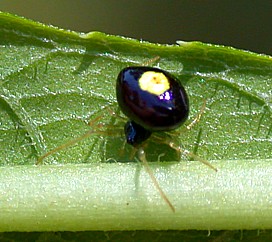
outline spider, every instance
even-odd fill
[[[169,145],[173,149],[180,153],[184,153],[188,156],[203,163],[216,171],[218,170],[207,161],[188,151],[183,149],[175,144],[171,139],[165,139],[159,135],[162,132],[175,130],[179,127],[188,119],[189,113],[189,100],[186,92],[179,80],[166,71],[158,68],[146,66],[131,66],[121,70],[117,78],[116,87],[116,94],[119,107],[128,120],[124,126],[124,132],[127,144],[133,146],[138,158],[143,164],[153,183],[163,199],[168,205],[173,212],[175,212],[175,208],[162,189],[149,166],[145,154],[144,145],[152,134],[153,140]],[[50,151],[38,158],[37,164],[50,155],[70,146],[92,135],[99,134],[111,134],[102,130],[95,130],[91,129],[81,136],[66,143]],[[194,119],[186,128],[189,130],[199,121],[205,108],[205,102],[199,113]],[[95,123],[102,117],[98,117],[89,124],[95,127]]]

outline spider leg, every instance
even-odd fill
[[[182,149],[181,147],[176,145],[173,141],[168,138],[163,137],[156,135],[154,135],[153,138],[159,142],[167,145],[178,152],[179,156],[179,158],[181,154],[185,154],[185,155],[194,159],[206,165],[212,169],[217,172],[218,170],[206,160],[187,150],[186,149]]]
[[[156,56],[148,60],[141,64],[143,66],[150,66],[148,65],[152,64],[160,59],[160,57],[158,56]]]
[[[174,207],[160,186],[151,169],[146,159],[145,153],[143,149],[144,148],[139,148],[138,153],[138,157],[141,162],[142,162],[144,167],[146,171],[149,175],[154,185],[160,194],[160,195],[164,201],[165,201],[173,212],[175,212],[175,208]]]
[[[212,169],[217,172],[218,171],[216,167],[215,167],[206,160],[189,151],[185,149],[183,149],[179,146],[177,146],[174,144],[175,143],[171,141],[167,143],[172,149],[174,149],[181,154],[181,153],[198,161],[211,168]]]
[[[103,123],[99,123],[100,120],[104,117],[106,113],[108,114],[108,112],[112,114],[113,117],[115,113],[116,112],[112,111],[111,107],[107,107],[102,109],[106,110],[110,110],[107,112],[102,112],[104,113],[100,115],[91,119],[91,121],[87,125],[93,127],[91,128],[93,129],[89,130],[82,135],[67,142],[55,148],[41,156],[37,159],[36,165],[41,164],[44,159],[53,154],[56,153],[61,150],[68,148],[85,139],[92,135],[103,135],[115,136],[117,132],[116,131],[115,126],[111,127],[110,125],[106,125]],[[106,126],[106,131],[105,129]]]
[[[90,136],[93,132],[94,131],[90,130],[81,136],[69,141],[69,142],[63,144],[55,148],[50,151],[39,157],[36,163],[36,165],[40,164],[45,158],[53,154],[58,152],[59,151],[74,145],[75,144],[86,138]]]
[[[183,126],[181,129],[177,130],[171,131],[171,134],[170,135],[174,137],[177,137],[181,134],[179,133],[184,133],[191,130],[193,127],[194,126],[199,122],[201,118],[204,113],[206,106],[206,100],[204,100],[204,102],[200,110],[196,115],[192,121],[191,122],[191,123],[186,126]]]
[[[116,130],[112,131],[113,132],[109,131],[101,130],[103,131],[95,130],[90,130],[88,131],[82,135],[67,142],[55,148],[50,151],[39,157],[36,163],[36,165],[41,164],[44,159],[53,154],[58,152],[59,151],[67,148],[72,146],[81,141],[87,138],[92,135],[100,135],[105,134],[113,136],[116,135]]]
[[[200,110],[194,118],[189,125],[185,126],[185,130],[191,130],[193,126],[195,126],[200,120],[205,110],[206,106],[206,100],[204,100],[204,102]]]

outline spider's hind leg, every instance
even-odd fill
[[[217,171],[217,168],[212,165],[206,160],[200,157],[186,149],[183,148],[179,145],[175,144],[175,141],[174,143],[171,137],[169,137],[165,138],[158,135],[154,135],[154,138],[158,140],[158,142],[164,143],[165,144],[169,146],[173,149],[178,153],[179,157],[183,154],[206,165],[215,171]],[[192,128],[194,126],[199,122],[201,118],[204,113],[206,106],[206,100],[204,100],[203,104],[200,110],[194,118],[189,125],[185,126],[179,133],[180,135],[180,132],[183,133],[187,131],[190,131]],[[177,136],[177,131],[170,134],[172,136]]]
[[[108,136],[119,136],[119,132],[122,132],[122,128],[120,131],[116,125],[112,125],[106,124],[100,121],[105,117],[105,115],[109,113],[111,113],[114,117],[115,113],[116,112],[112,111],[111,111],[110,107],[106,107],[103,113],[102,114],[91,119],[92,120],[88,123],[88,127],[89,125],[91,129],[84,133],[80,136],[73,139],[59,146],[58,146],[39,157],[38,158],[36,164],[37,165],[43,162],[43,160],[52,155],[53,154],[57,153],[62,150],[66,149],[69,147],[73,146],[83,140],[91,136],[97,136],[101,135]],[[109,111],[106,113],[105,110]]]
[[[149,175],[154,185],[160,194],[163,199],[174,213],[175,211],[175,209],[173,205],[168,198],[160,186],[151,169],[147,161],[144,150],[143,148],[139,148],[138,151],[138,157],[141,162],[142,162],[144,167],[146,171]]]
[[[206,165],[215,171],[217,171],[217,168],[216,168],[212,165],[206,160],[198,156],[192,152],[191,152],[188,150],[183,148],[179,145],[175,144],[175,143],[171,138],[167,137],[166,138],[158,135],[154,135],[153,137],[157,142],[162,143],[167,145],[173,149],[177,152],[179,157],[181,157],[182,154],[187,156],[188,157],[193,158],[193,159],[198,161]]]

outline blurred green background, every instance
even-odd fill
[[[175,43],[176,40],[184,40],[186,41],[197,40],[210,43],[227,45],[260,53],[272,54],[272,23],[271,19],[272,15],[272,0],[241,0],[237,1],[195,0],[172,0],[168,1],[150,0],[57,0],[26,0],[22,1],[16,0],[0,0],[0,10],[9,12],[48,24],[50,24],[64,28],[82,32],[87,32],[95,30],[107,33],[126,36],[158,43]]]

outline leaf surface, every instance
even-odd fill
[[[13,16],[5,13],[0,13],[0,136],[1,190],[5,192],[12,183],[16,192],[16,185],[22,181],[22,197],[6,192],[5,201],[13,197],[14,205],[23,200],[28,207],[18,207],[24,211],[28,208],[39,222],[28,226],[23,222],[29,219],[22,211],[19,215],[8,209],[10,203],[4,203],[2,209],[6,209],[5,219],[17,217],[19,222],[12,225],[0,224],[0,231],[19,230],[23,231],[40,230],[92,230],[181,229],[252,229],[271,228],[272,216],[271,170],[272,148],[272,124],[271,120],[272,102],[272,57],[226,47],[194,42],[178,42],[178,46],[159,45],[96,32],[84,34],[58,29]],[[190,117],[185,125],[189,125],[206,101],[205,111],[200,120],[191,130],[187,131],[182,127],[171,136],[176,143],[210,162],[220,170],[216,173],[196,161],[180,162],[175,152],[165,145],[156,143],[151,141],[146,150],[148,161],[170,161],[151,165],[160,184],[174,204],[176,211],[174,215],[157,193],[149,178],[137,163],[104,163],[108,161],[128,161],[131,151],[129,147],[122,148],[124,143],[123,126],[125,119],[118,110],[115,94],[115,81],[120,70],[126,66],[140,65],[157,56],[161,57],[159,61],[152,64],[170,72],[178,78],[187,91],[190,99]],[[44,160],[50,165],[39,167],[33,166],[39,156],[66,142],[83,134],[89,130],[93,130],[93,135],[72,147],[60,151]],[[86,185],[86,190],[91,194],[90,187],[95,187],[102,198],[97,200],[79,192],[83,189],[82,183]],[[79,203],[75,207],[87,208],[78,212],[82,227],[74,226],[79,223],[73,211],[73,198],[78,198]],[[62,223],[54,224],[54,213],[59,217],[64,216],[72,224]],[[86,223],[91,216],[98,216],[108,218],[99,223]],[[55,203],[57,208],[49,211],[44,204],[51,202]],[[48,213],[53,214],[51,219],[42,222],[41,218]],[[33,187],[23,183],[34,176]],[[64,200],[69,203],[67,212],[62,209]],[[94,180],[83,172],[87,169],[94,176]],[[113,217],[106,216],[113,210],[117,211]],[[129,218],[117,226],[116,221],[121,221],[125,217]],[[191,160],[183,155],[181,161]],[[61,173],[59,165],[66,164]],[[162,218],[158,224],[154,222],[158,217]],[[30,203],[29,198],[35,199],[35,203]],[[70,181],[65,180],[67,173]],[[121,196],[120,200],[115,200],[117,196]],[[44,193],[48,188],[50,193]],[[204,218],[200,222],[197,218]],[[39,180],[39,175],[44,178]],[[83,180],[81,176],[88,178]]]

